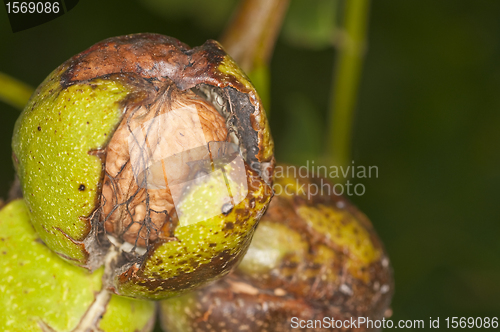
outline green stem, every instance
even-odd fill
[[[290,0],[242,0],[233,16],[233,18],[226,28],[221,38],[221,42],[226,50],[249,76],[257,90],[263,102],[264,107],[269,113],[270,95],[270,83],[269,64],[276,40],[282,25],[283,20]]]
[[[344,6],[344,25],[343,30],[339,31],[340,37],[337,46],[338,52],[334,78],[331,104],[327,146],[327,158],[330,163],[337,166],[345,167],[350,164],[351,152],[351,143],[353,116],[355,107],[363,60],[365,54],[366,40],[369,12],[369,0],[346,0]]]
[[[6,103],[11,105],[16,108],[22,110],[28,101],[30,97],[33,92],[33,88],[26,84],[5,74],[0,72],[0,100]]]

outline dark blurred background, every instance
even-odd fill
[[[441,323],[447,316],[470,317],[500,317],[500,1],[430,0],[385,0],[372,2],[370,16],[368,46],[354,122],[352,156],[356,165],[378,166],[379,178],[354,180],[365,185],[366,195],[350,197],[352,201],[369,216],[387,248],[394,268],[396,292],[393,302],[394,319],[425,319],[441,317]],[[141,32],[154,32],[173,36],[192,46],[201,45],[207,38],[217,39],[234,9],[236,1],[166,0],[82,0],[73,10],[51,22],[15,34],[11,32],[4,6],[0,7],[0,70],[35,87],[54,69],[68,58],[101,40],[112,36]],[[280,161],[303,165],[308,160],[320,160],[324,150],[335,50],[324,42],[333,21],[323,15],[323,22],[303,37],[300,30],[314,20],[314,11],[300,10],[301,6],[329,8],[329,0],[292,0],[295,16],[286,20],[284,33],[279,38],[271,66],[271,127],[276,143],[276,155]],[[0,102],[0,161],[0,192],[4,198],[14,178],[10,144],[13,125],[20,111]]]

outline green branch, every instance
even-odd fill
[[[0,100],[17,108],[21,110],[24,108],[34,90],[33,88],[26,84],[5,74],[0,72]]]
[[[351,142],[353,118],[361,72],[366,46],[366,39],[369,11],[369,0],[346,0],[344,6],[344,24],[343,28],[339,33],[339,38],[337,46],[338,52],[334,78],[328,132],[328,137],[326,155],[330,164],[344,167],[350,164],[351,152]]]
[[[290,0],[242,0],[233,16],[233,18],[226,28],[221,38],[221,42],[225,49],[248,75],[258,92],[263,102],[264,107],[269,113],[270,95],[270,81],[269,64],[274,48],[275,43],[283,22],[284,17]]]

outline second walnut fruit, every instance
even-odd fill
[[[108,288],[118,294],[133,297],[159,299],[179,294],[221,277],[240,261],[249,245],[252,235],[272,196],[273,144],[264,110],[255,89],[243,73],[217,42],[211,41],[193,49],[173,38],[155,34],[137,34],[106,39],[63,63],[38,87],[16,124],[13,140],[13,158],[33,225],[44,244],[71,263],[93,270],[101,266],[108,251],[114,246],[121,250],[113,265]]]

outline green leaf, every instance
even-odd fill
[[[283,26],[283,36],[285,40],[292,45],[316,49],[320,49],[329,47],[333,45],[336,29],[336,16],[339,0],[291,0],[289,10]]]

